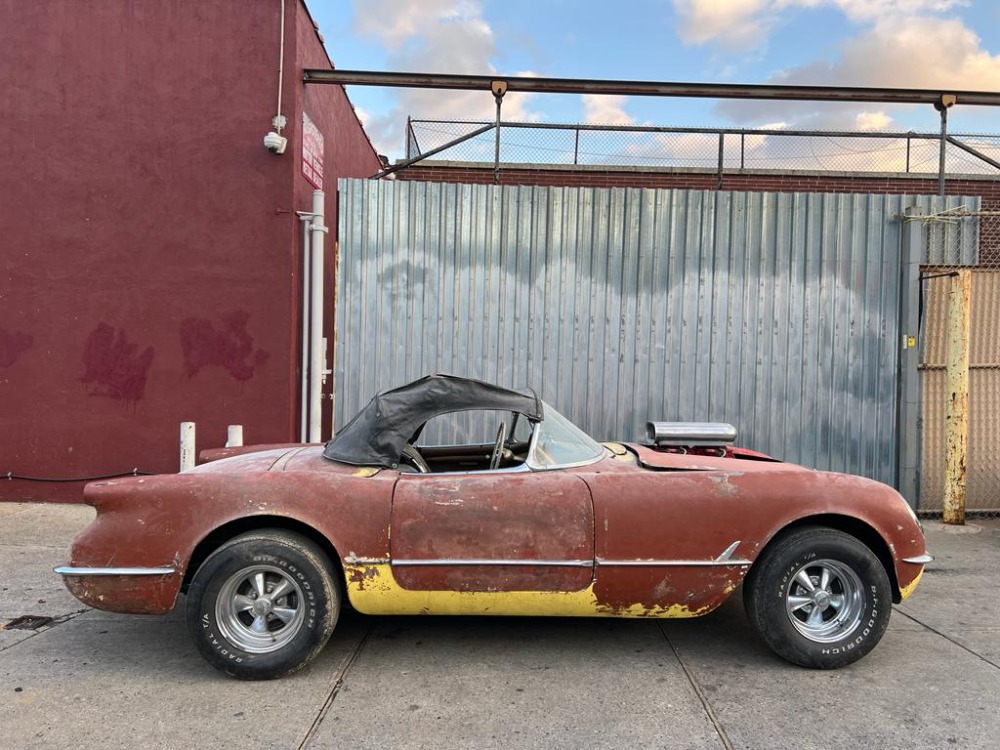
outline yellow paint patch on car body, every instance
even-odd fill
[[[923,566],[920,571],[914,579],[908,584],[900,589],[900,601],[906,600],[914,591],[921,579],[924,571]]]
[[[397,582],[389,564],[381,563],[352,564],[344,563],[348,596],[352,607],[365,614],[401,615],[406,614],[466,615],[617,617],[632,618],[688,618],[702,615],[711,608],[693,610],[681,604],[674,604],[652,607],[637,603],[625,606],[613,606],[599,602],[592,582],[587,588],[576,591],[465,591],[405,589]]]

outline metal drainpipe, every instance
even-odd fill
[[[944,197],[946,190],[945,183],[947,132],[947,108],[943,107],[940,111],[941,129],[939,159],[938,195]]]
[[[324,244],[323,235],[328,231],[324,223],[324,192],[316,189],[313,193],[311,233],[312,246],[311,281],[310,364],[309,395],[309,442],[317,443],[322,441],[321,435],[322,417],[322,388],[324,376],[323,311],[323,260]]]
[[[299,212],[299,217],[302,228],[303,245],[302,268],[303,283],[302,288],[302,334],[301,338],[302,346],[300,384],[300,431],[299,440],[303,443],[308,442],[309,384],[309,374],[311,346],[310,341],[310,309],[311,269],[310,247],[311,235],[309,228],[313,217],[312,213]]]

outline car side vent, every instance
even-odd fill
[[[647,441],[659,447],[717,447],[722,448],[735,442],[737,433],[736,428],[730,424],[722,423],[690,422],[647,422],[646,429]]]

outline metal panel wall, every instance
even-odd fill
[[[895,438],[901,223],[896,217],[909,205],[927,213],[940,205],[936,198],[887,195],[732,193],[713,191],[497,186],[341,180],[339,295],[335,368],[336,424],[341,425],[377,391],[438,370],[509,385],[534,387],[541,396],[598,439],[639,439],[646,420],[714,420],[736,424],[741,444],[810,466],[854,472],[892,483],[896,472]]]

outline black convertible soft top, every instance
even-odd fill
[[[508,389],[481,381],[444,374],[433,374],[392,390],[377,394],[325,447],[323,454],[326,458],[350,464],[394,468],[398,465],[404,446],[415,438],[417,430],[427,421],[436,415],[464,410],[479,409],[518,412],[535,421],[542,420],[542,403],[531,389],[520,391]]]

